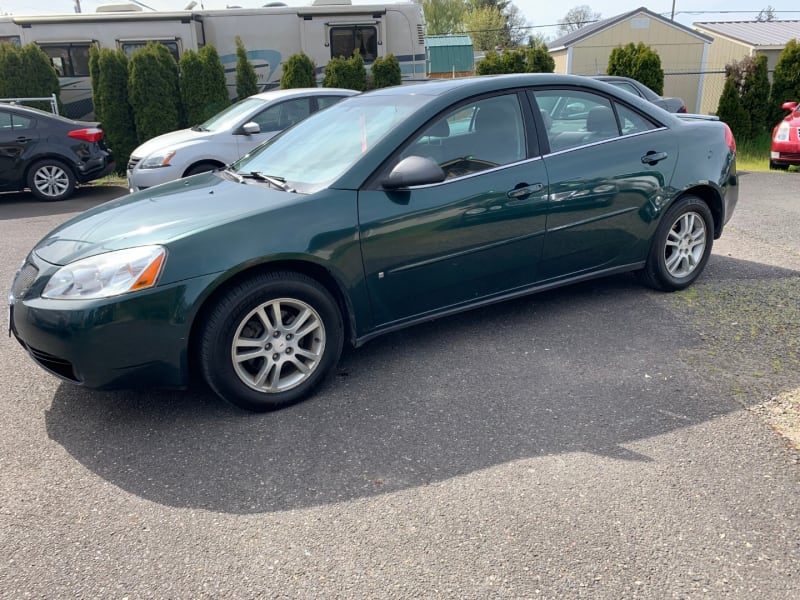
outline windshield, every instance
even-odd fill
[[[258,107],[264,105],[265,101],[261,99],[251,97],[236,103],[212,117],[205,122],[199,125],[199,129],[207,131],[221,131],[229,129],[237,124],[242,117],[251,112]]]
[[[312,193],[326,187],[340,176],[365,153],[389,132],[405,120],[420,106],[429,101],[430,97],[419,95],[391,95],[379,94],[353,97],[347,99],[306,119],[233,164],[232,168],[243,174],[255,172],[274,177],[280,177],[300,193]]]

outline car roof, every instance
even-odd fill
[[[259,93],[249,97],[269,101],[273,101],[288,98],[315,95],[323,96],[330,95],[345,95],[350,96],[360,94],[355,90],[340,88],[293,88],[291,89],[277,89]]]

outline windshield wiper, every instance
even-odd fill
[[[243,178],[236,171],[229,167],[223,170],[222,173],[234,179],[238,183],[243,183]]]
[[[205,131],[209,131],[207,129],[203,127],[199,124],[198,124],[190,128],[193,131],[201,132]]]
[[[291,186],[286,183],[286,179],[282,177],[266,175],[258,171],[250,171],[252,172],[242,173],[239,175],[244,178],[250,178],[268,183],[277,189],[286,192],[296,192]]]

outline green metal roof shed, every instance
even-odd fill
[[[474,71],[474,60],[473,45],[471,39],[468,35],[441,35],[439,36],[427,36],[425,40],[427,59],[428,73],[450,73],[454,71],[458,73]]]

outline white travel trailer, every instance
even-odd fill
[[[169,12],[146,12],[136,5],[125,4],[111,6],[94,13],[36,16],[0,16],[0,41],[23,44],[34,42],[49,56],[61,81],[61,97],[67,116],[86,119],[92,112],[88,59],[90,46],[123,50],[129,55],[150,41],[157,41],[166,45],[177,61],[187,49],[197,50],[208,43],[216,48],[226,69],[231,97],[235,96],[235,39],[238,34],[245,45],[250,62],[255,66],[261,91],[277,86],[280,80],[282,63],[291,55],[303,51],[315,62],[319,80],[326,64],[334,56],[350,56],[358,49],[368,66],[376,57],[394,54],[400,63],[403,79],[409,81],[425,79],[424,22],[420,6],[415,2],[401,2],[392,4],[352,5],[350,0],[316,0],[312,6],[287,6],[278,2],[262,8],[213,10],[189,10]]]

